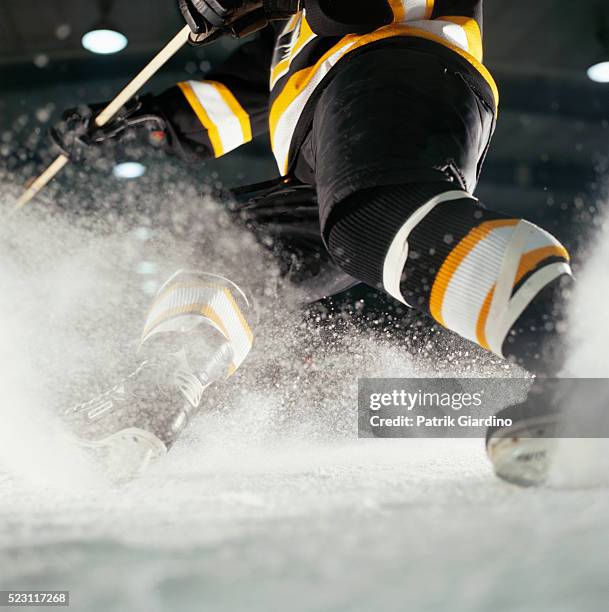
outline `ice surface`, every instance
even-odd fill
[[[179,237],[141,221],[89,228],[69,217],[48,213],[41,202],[21,215],[4,218],[0,233],[0,333],[2,404],[0,437],[0,588],[71,589],[72,609],[81,611],[233,610],[363,610],[535,611],[604,609],[609,595],[605,569],[609,548],[609,496],[597,472],[589,488],[523,490],[503,484],[492,475],[480,440],[360,440],[356,439],[356,376],[461,375],[515,375],[496,361],[448,337],[430,338],[437,348],[411,355],[404,344],[353,330],[335,336],[301,325],[293,294],[284,298],[273,265],[249,237],[234,229],[219,208],[185,185],[179,195],[152,186],[137,196],[172,204],[177,212],[194,205],[198,225],[172,213],[168,218]],[[167,458],[130,486],[112,487],[62,437],[52,416],[61,404],[92,391],[122,368],[134,350],[150,293],[181,264],[221,273],[251,288],[261,309],[255,352],[229,384],[209,392],[208,407]],[[584,298],[603,286],[594,272],[583,277],[578,292],[587,315],[573,336],[578,348],[576,363],[607,367],[603,300]],[[575,456],[579,466],[599,465],[587,446]],[[592,265],[601,268],[608,255],[601,250]],[[594,345],[577,344],[577,333],[589,340],[593,330]]]

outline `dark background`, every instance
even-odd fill
[[[485,0],[485,62],[499,82],[501,97],[498,127],[477,193],[490,207],[527,217],[553,230],[572,247],[593,224],[604,197],[604,179],[609,149],[609,85],[596,84],[587,79],[586,67],[609,56],[608,36],[609,12],[602,0]],[[129,46],[117,55],[95,56],[81,48],[80,38],[100,16],[97,0],[1,0],[0,5],[0,162],[21,177],[38,170],[47,158],[42,134],[62,109],[82,102],[109,100],[183,24],[174,0],[115,0],[110,19],[129,37]],[[266,138],[258,140],[223,160],[209,162],[187,170],[198,180],[218,180],[230,185],[261,180],[275,173]],[[182,79],[202,77],[209,66],[221,60],[237,44],[228,38],[205,48],[184,48],[147,87],[156,92]],[[103,178],[108,189],[119,194],[125,186],[108,174]],[[158,174],[176,162],[155,166]]]

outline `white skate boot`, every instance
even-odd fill
[[[91,450],[102,463],[105,470],[126,477],[139,473],[152,461],[159,458],[169,450],[200,407],[205,389],[214,382],[228,378],[240,366],[252,346],[253,336],[246,316],[251,315],[249,302],[237,286],[222,277],[203,273],[179,271],[159,291],[150,310],[142,339],[142,358],[128,375],[107,390],[86,401],[68,408],[63,413],[63,418],[79,445]]]

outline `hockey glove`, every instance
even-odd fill
[[[288,17],[298,12],[302,8],[303,0],[178,0],[179,7],[182,14],[192,31],[191,42],[195,43],[200,42],[206,44],[215,40],[223,34],[229,33],[235,37],[239,38],[263,28],[271,21]],[[211,34],[214,30],[218,30],[216,34]]]
[[[100,158],[109,143],[115,143],[133,135],[138,127],[146,130],[152,144],[165,145],[168,137],[168,125],[161,112],[157,109],[152,95],[148,94],[134,99],[121,109],[117,115],[103,127],[98,127],[95,123],[95,118],[106,104],[85,105],[66,111],[61,119],[49,132],[50,138],[56,147],[73,162],[81,164],[90,162]]]

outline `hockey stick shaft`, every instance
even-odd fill
[[[189,26],[185,26],[149,63],[100,113],[96,118],[95,122],[98,127],[102,127],[115,116],[118,112],[145,84],[175,53],[181,49],[188,40],[191,31]]]
[[[145,67],[96,117],[95,122],[98,127],[102,127],[112,119],[117,113],[145,84],[188,40],[191,32],[189,26],[185,26]],[[24,192],[16,203],[15,209],[20,209],[32,200],[69,161],[67,156],[60,154],[50,166],[39,176],[33,182]]]

